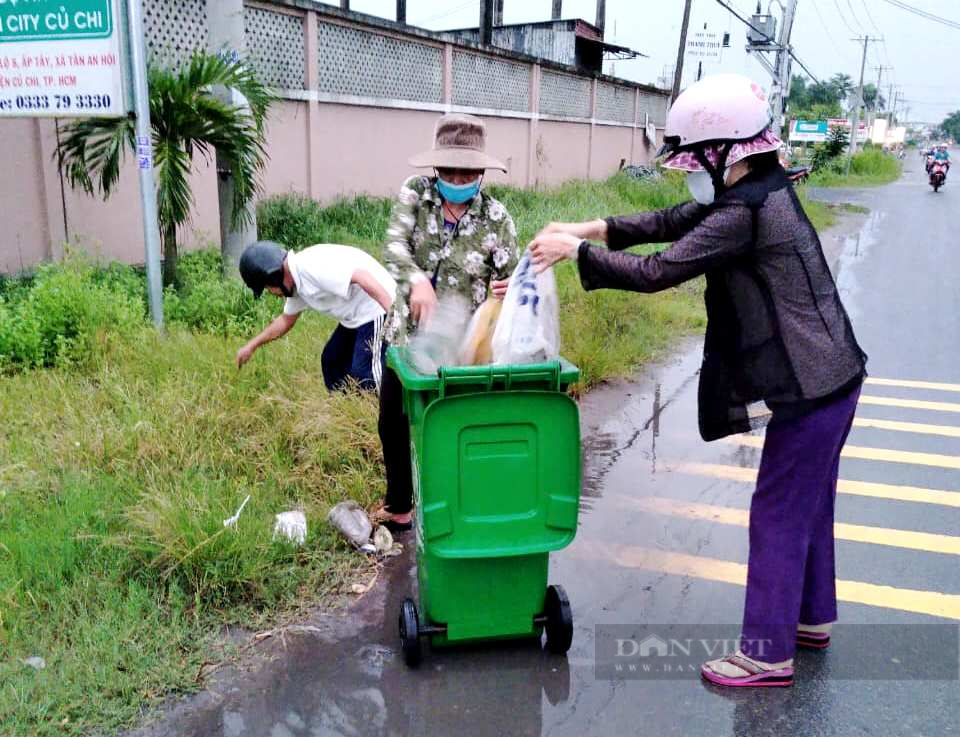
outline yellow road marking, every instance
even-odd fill
[[[627,568],[635,568],[681,576],[688,576],[742,586],[746,583],[747,565],[736,562],[627,545],[613,545],[580,539],[571,548],[571,554],[585,559],[608,562]],[[855,581],[837,580],[837,600],[952,619],[960,621],[960,595],[946,594],[941,592],[907,589]]]
[[[938,467],[953,469],[960,469],[960,456],[894,450],[861,446],[845,445],[841,453],[842,457]],[[756,448],[762,448],[764,441],[764,437],[751,435],[739,435],[726,438],[727,442],[744,446]]]
[[[868,377],[864,383],[879,386],[899,387],[914,389],[955,392],[960,392],[960,384],[923,381],[903,380]]]
[[[839,479],[837,489],[839,493],[900,501],[934,504],[951,507],[960,507],[960,492],[939,490],[920,487]],[[668,466],[670,470],[691,475],[704,476],[752,484],[756,483],[757,469],[718,464],[698,463],[681,463]]]
[[[949,437],[960,437],[960,427],[885,420],[857,417],[854,421],[854,426],[920,434],[939,435]]]
[[[949,412],[960,412],[960,403],[953,403],[906,399],[868,395],[861,395],[859,399],[859,404],[895,407],[902,408],[927,410]]]
[[[835,523],[834,532],[836,539],[960,556],[960,537],[948,535],[842,523]],[[653,513],[744,527],[749,526],[749,510],[743,509],[682,501],[661,497],[624,497],[632,505]]]

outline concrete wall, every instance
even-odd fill
[[[662,126],[662,111],[646,106],[652,90],[607,78],[604,84],[625,87],[636,101],[618,112],[619,121],[596,121],[597,78],[580,88],[590,91],[590,104],[578,107],[593,110],[593,118],[542,117],[539,113],[541,64],[500,50],[455,45],[424,33],[328,8],[306,9],[289,0],[255,3],[259,13],[276,11],[302,24],[304,65],[303,89],[277,89],[281,98],[270,114],[267,146],[270,157],[263,179],[265,195],[299,192],[324,202],[357,192],[390,197],[413,171],[406,162],[410,154],[431,147],[433,126],[438,116],[450,109],[483,116],[488,126],[488,152],[508,164],[508,173],[490,172],[487,181],[523,186],[553,186],[573,178],[605,178],[615,172],[621,163],[649,163],[653,149],[646,145],[642,123],[650,112]],[[132,156],[126,163],[117,190],[108,202],[72,189],[60,175],[53,160],[58,125],[52,120],[4,119],[0,121],[0,140],[4,141],[6,173],[0,180],[0,271],[10,274],[62,256],[67,241],[101,258],[143,263],[143,244],[138,185]],[[412,50],[431,48],[442,71],[443,86],[435,102],[390,99],[376,68],[366,71],[364,94],[348,95],[324,91],[330,77],[319,78],[317,27],[324,22],[353,34],[360,44],[372,38],[388,38]],[[498,101],[509,110],[453,106],[454,86],[468,84],[455,76],[454,53],[484,55],[496,69],[525,69],[520,98],[503,90]],[[193,216],[180,238],[186,249],[219,244],[219,222],[215,166],[197,157],[192,178],[195,201]],[[323,50],[324,54],[351,54],[350,45]],[[275,67],[263,66],[265,79],[279,73]],[[255,62],[262,65],[276,64],[276,56]],[[528,110],[512,103],[529,98]],[[572,79],[576,71],[563,70]],[[155,4],[174,0],[149,0]],[[190,43],[202,43],[202,35]]]

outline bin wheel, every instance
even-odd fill
[[[546,617],[546,646],[549,651],[556,654],[565,654],[569,649],[572,643],[573,633],[573,625],[572,612],[568,597],[562,586],[558,585],[547,586],[545,601],[544,613]]]
[[[405,662],[411,668],[419,666],[422,654],[417,608],[412,599],[406,598],[402,603],[398,623],[402,650]]]

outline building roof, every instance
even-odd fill
[[[493,29],[514,28],[552,28],[559,30],[572,31],[577,38],[589,43],[595,43],[601,46],[603,52],[618,55],[618,58],[648,57],[648,55],[621,45],[614,44],[604,41],[603,32],[596,26],[581,18],[568,18],[570,19],[549,20],[524,23],[495,25]],[[467,27],[469,28],[451,29],[438,32],[440,33],[456,34],[463,33],[479,33],[479,27]]]

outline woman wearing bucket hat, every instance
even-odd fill
[[[507,170],[504,164],[486,153],[486,127],[481,119],[468,115],[451,114],[441,117],[435,127],[433,147],[408,159],[413,167],[433,170],[433,174],[412,176],[403,183],[391,214],[384,254],[385,267],[398,284],[397,297],[387,323],[386,342],[401,346],[417,324],[427,321],[435,309],[438,295],[460,294],[474,310],[487,299],[489,291],[501,299],[518,258],[515,226],[505,207],[482,189],[483,175],[487,169]],[[403,412],[401,383],[393,371],[385,367],[381,386],[379,428],[386,470],[387,490],[383,513],[384,524],[394,531],[411,529],[412,490],[408,421]]]
[[[747,404],[763,400],[771,411],[749,520],[750,545],[743,626],[738,653],[703,664],[703,678],[725,686],[784,686],[792,684],[795,646],[824,647],[829,643],[829,626],[836,618],[833,519],[839,457],[852,423],[867,359],[857,343],[816,235],[777,159],[778,138],[770,128],[771,113],[762,88],[744,76],[725,74],[704,78],[679,96],[667,116],[663,166],[687,172],[688,187],[696,200],[663,210],[574,224],[551,223],[532,243],[533,259],[541,269],[563,259],[576,259],[584,289],[613,288],[653,293],[705,274],[708,321],[699,389],[700,434],[708,441],[758,426],[761,421],[747,411]],[[641,256],[621,251],[633,244],[673,241],[673,245],[657,255]],[[590,245],[587,240],[606,241],[607,249]]]

